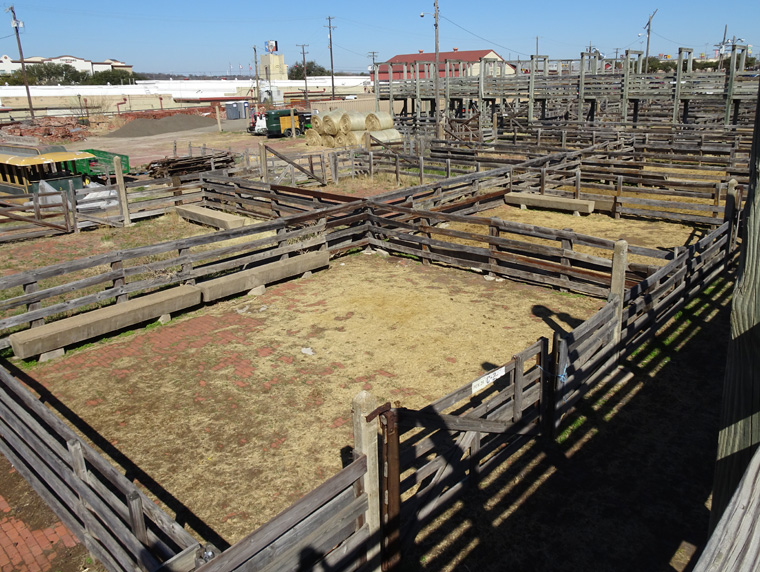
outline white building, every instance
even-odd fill
[[[108,59],[102,62],[94,62],[73,56],[65,55],[49,58],[36,56],[25,58],[24,62],[27,66],[41,63],[62,64],[67,64],[72,66],[78,71],[91,74],[98,72],[117,70],[123,70],[132,73],[132,66],[118,60]],[[21,68],[21,61],[13,58],[7,55],[3,55],[0,59],[0,75],[8,75]]]

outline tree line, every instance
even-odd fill
[[[26,64],[26,74],[29,85],[38,85],[42,86],[49,85],[113,85],[128,84],[136,80],[144,79],[142,75],[121,70],[110,70],[91,73],[80,71],[68,64],[43,63],[37,64]],[[23,71],[19,69],[2,78],[6,85],[24,85]]]

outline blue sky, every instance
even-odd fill
[[[357,0],[262,2],[230,0],[215,3],[195,0],[150,2],[141,0],[82,2],[20,0],[14,3],[18,19],[26,24],[21,38],[25,56],[73,55],[96,61],[114,57],[134,66],[136,72],[170,72],[180,74],[223,74],[246,75],[253,62],[253,45],[262,53],[265,40],[277,40],[287,65],[302,61],[299,44],[307,44],[307,58],[329,68],[327,16],[334,16],[333,47],[336,71],[360,73],[372,62],[368,53],[375,50],[379,62],[398,54],[434,50],[434,31],[432,14],[420,19],[420,12],[433,12],[433,0],[388,0],[370,3]],[[646,3],[586,1],[497,2],[440,0],[440,50],[493,49],[504,58],[523,59],[535,52],[537,36],[540,53],[555,58],[575,58],[589,43],[607,55],[627,49],[645,49],[645,25],[650,13],[658,10],[652,21],[651,54],[669,53],[675,57],[679,46],[694,48],[695,57],[723,39],[724,26],[728,25],[728,38],[735,36],[753,45],[753,56],[760,47],[760,3],[755,0],[712,2],[703,1]],[[7,33],[0,35],[0,52],[18,58],[18,52],[8,13],[3,15]]]

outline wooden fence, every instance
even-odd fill
[[[131,572],[137,569],[146,571],[169,570],[179,572],[195,570],[197,557],[203,562],[203,554],[214,556],[162,510],[136,486],[82,439],[4,368],[0,365],[0,450],[47,504],[53,509],[62,521],[109,570]]]
[[[120,301],[175,284],[206,280],[302,252],[325,249],[333,253],[368,245],[408,255],[608,298],[606,306],[574,331],[556,334],[552,347],[542,338],[512,360],[419,411],[383,407],[363,417],[366,424],[379,416],[384,433],[383,482],[368,473],[375,444],[362,444],[352,464],[267,524],[205,564],[198,558],[200,545],[148,502],[136,503],[141,498],[109,464],[72,439],[73,433],[17,381],[0,369],[0,448],[14,462],[28,462],[27,477],[42,491],[63,489],[66,503],[55,495],[40,492],[94,553],[112,569],[157,569],[169,560],[166,570],[279,570],[303,564],[333,570],[378,569],[373,555],[381,553],[387,569],[393,567],[421,527],[462,493],[464,487],[514,451],[520,440],[556,430],[581,397],[616,366],[619,358],[653,334],[720,271],[734,254],[742,201],[732,192],[723,214],[725,221],[692,246],[668,252],[632,247],[570,232],[442,212],[450,207],[473,212],[508,192],[512,166],[388,193],[379,200],[348,201],[222,177],[203,178],[211,193],[206,199],[228,208],[264,208],[265,215],[290,214],[258,225],[92,257],[0,278],[0,329],[6,332],[102,304]],[[527,163],[525,169],[578,160],[580,152],[569,152]],[[379,506],[385,510],[381,540],[369,514]],[[651,257],[652,264],[628,264],[626,252]],[[613,252],[610,258],[578,251],[581,246]]]

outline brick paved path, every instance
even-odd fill
[[[12,515],[12,509],[4,497],[0,495],[0,571],[5,572],[46,572],[50,570],[52,561],[61,556],[65,549],[74,547],[79,543],[75,536],[59,521],[55,526],[36,530],[31,528],[23,521]]]

